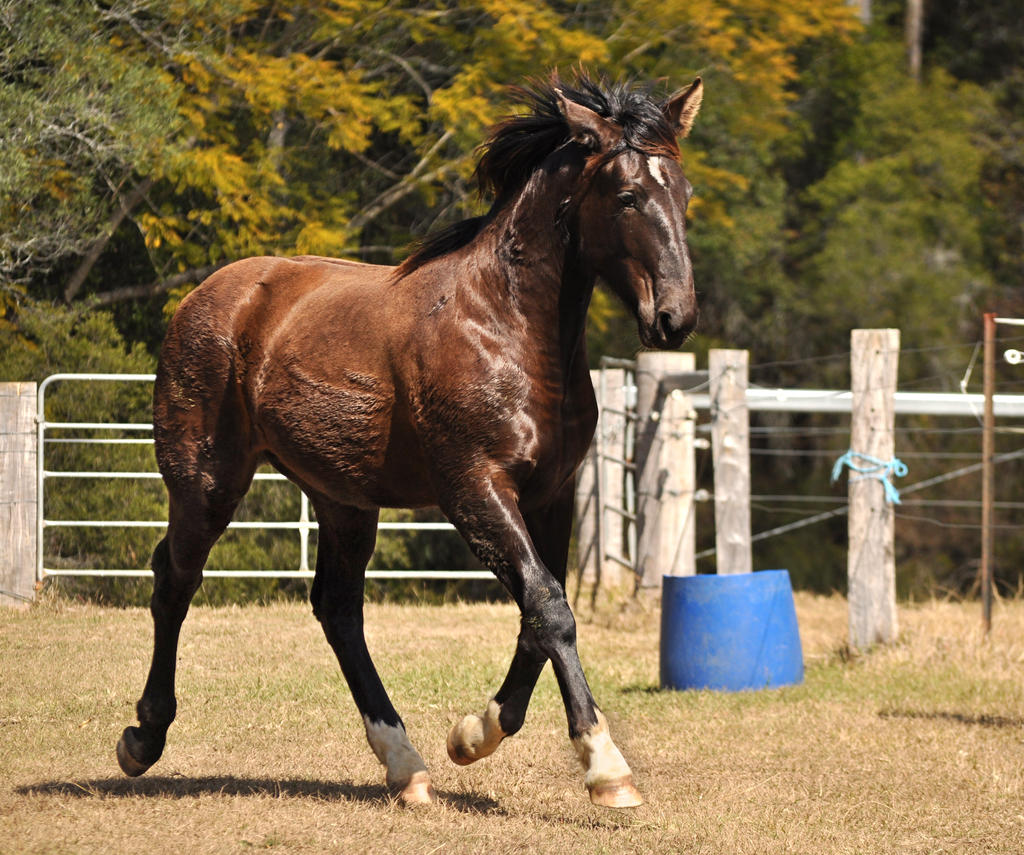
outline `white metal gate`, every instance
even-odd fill
[[[93,479],[161,479],[158,471],[71,471],[46,469],[46,447],[62,443],[98,445],[152,444],[152,424],[142,423],[46,421],[46,392],[56,382],[116,381],[152,384],[155,378],[153,374],[116,374],[62,373],[48,376],[38,388],[37,439],[37,581],[52,576],[141,577],[152,574],[149,568],[47,568],[45,557],[45,530],[52,527],[137,528],[166,528],[166,520],[126,520],[60,519],[47,515],[46,481],[56,479],[88,482]],[[205,570],[204,576],[210,578],[313,578],[309,563],[309,534],[317,529],[317,522],[311,519],[308,499],[300,490],[300,511],[298,519],[293,521],[232,521],[228,529],[292,530],[298,533],[300,548],[299,567],[264,570]],[[375,570],[366,572],[369,578],[388,579],[476,579],[493,580],[493,574],[482,570]],[[454,527],[448,522],[379,522],[378,530],[454,531]],[[257,472],[253,480],[286,481],[284,476],[275,472]],[[52,431],[71,432],[76,436],[52,437]],[[95,436],[98,432],[120,432],[118,437]]]

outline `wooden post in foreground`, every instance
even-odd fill
[[[884,484],[878,477],[859,477],[851,471],[848,488],[849,514],[848,595],[850,643],[854,649],[864,649],[875,643],[889,643],[896,639],[898,630],[895,592],[894,529],[894,508],[887,502]],[[851,331],[851,451],[888,463],[894,458],[894,399],[897,383],[900,334],[898,329],[860,329]]]
[[[37,442],[35,419],[37,402],[35,383],[0,383],[0,605],[26,606],[34,598],[37,548],[36,537],[37,484],[36,478]]]
[[[637,583],[640,588],[660,591],[662,575],[671,574],[672,560],[664,557],[675,549],[677,533],[663,532],[664,526],[660,523],[662,490],[659,485],[666,471],[662,443],[657,442],[662,414],[671,389],[674,375],[685,375],[695,370],[695,354],[666,351],[641,352],[637,358],[636,382],[637,386],[636,478],[637,488],[637,550],[636,563]],[[659,545],[670,540],[672,547]]]
[[[642,587],[660,586],[662,575],[695,575],[695,516],[693,507],[695,488],[694,438],[695,426],[694,412],[689,398],[680,389],[675,389],[666,397],[657,420],[657,428],[644,471],[646,479],[639,489],[647,507],[645,525],[638,538],[637,559],[638,573]]]
[[[621,369],[591,370],[591,378],[598,395],[600,418],[591,447],[577,474],[575,514],[577,522],[577,554],[583,582],[597,586],[622,583],[625,568],[605,557],[609,554],[623,556],[623,519],[621,515],[605,510],[608,506],[622,508],[623,502],[624,465],[608,458],[623,458],[625,445],[625,372]]]
[[[595,440],[591,445],[585,458],[577,471],[576,476],[574,513],[576,525],[577,562],[581,581],[593,585],[598,577],[599,548],[598,527],[599,518],[598,504],[600,499],[597,483],[600,446],[595,435]],[[591,372],[592,376],[598,372]]]
[[[713,452],[717,574],[752,573],[750,494],[749,417],[746,399],[749,354],[743,350],[711,349],[709,353],[709,380],[710,384]]]

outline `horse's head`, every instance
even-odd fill
[[[659,106],[639,99],[621,123],[604,116],[560,92],[560,107],[574,141],[583,150],[585,165],[572,205],[575,209],[579,259],[589,274],[604,280],[636,314],[641,342],[648,347],[671,349],[679,347],[695,329],[698,313],[691,262],[687,246],[685,217],[692,189],[679,164],[676,138],[686,137],[700,106],[703,86],[699,77],[692,85]]]

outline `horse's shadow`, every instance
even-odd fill
[[[921,711],[894,709],[881,709],[878,714],[880,718],[891,719],[927,720],[949,722],[969,726],[1003,729],[1018,729],[1024,726],[1024,718],[990,714],[971,714],[947,711]]]
[[[83,798],[148,798],[152,797],[189,798],[204,795],[296,797],[339,802],[344,801],[383,806],[396,803],[395,797],[383,786],[361,785],[344,782],[307,779],[240,778],[233,776],[149,776],[135,779],[117,777],[77,780],[46,781],[17,787],[16,792],[21,795],[44,795]],[[465,813],[488,814],[504,814],[503,810],[495,800],[477,793],[438,791],[438,799],[449,807]]]

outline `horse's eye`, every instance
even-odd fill
[[[637,198],[635,193],[632,191],[622,191],[617,195],[617,199],[623,207],[636,207]]]

